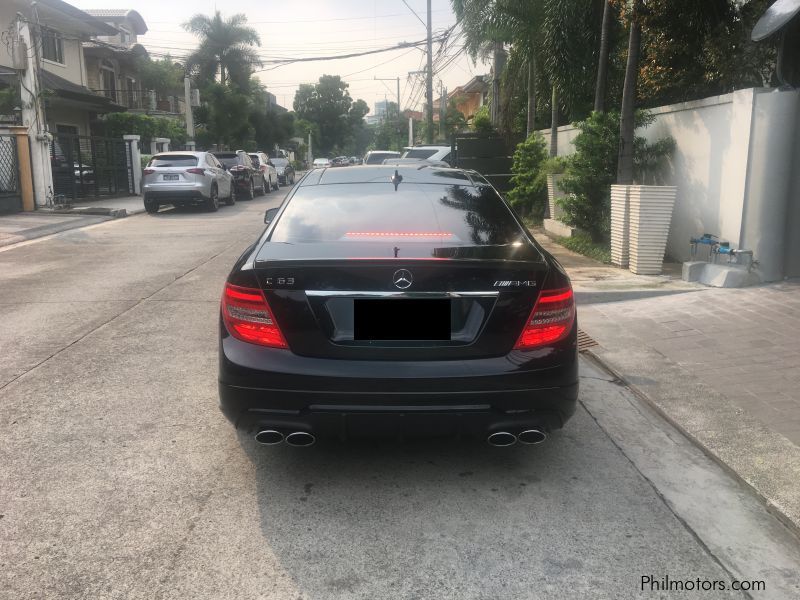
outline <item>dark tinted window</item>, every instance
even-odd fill
[[[238,155],[234,153],[228,154],[215,154],[216,158],[221,162],[223,166],[227,168],[241,164],[240,159]]]
[[[156,156],[152,158],[148,166],[153,167],[192,167],[197,166],[198,162],[197,156],[189,155],[171,155],[167,156]]]
[[[292,198],[277,223],[270,239],[274,242],[304,243],[400,240],[405,243],[422,242],[460,246],[508,244],[526,239],[507,207],[491,187],[483,186],[401,183],[396,192],[392,183],[378,183],[317,185],[301,187]]]
[[[437,149],[425,148],[421,148],[417,149],[413,149],[406,151],[402,158],[407,158],[426,159],[434,155],[437,151]]]
[[[375,152],[369,154],[365,162],[367,164],[382,164],[383,160],[391,158],[399,158],[400,154],[396,152]]]
[[[255,166],[259,166],[260,164],[260,160],[258,155],[256,154],[251,154],[247,156],[249,156]]]

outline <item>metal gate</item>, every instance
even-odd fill
[[[458,133],[453,137],[451,154],[455,167],[475,170],[486,178],[496,189],[502,193],[509,191],[512,186],[510,182],[514,150],[519,140],[508,140],[499,136],[485,136],[474,133]]]
[[[62,195],[66,201],[133,194],[133,167],[131,160],[130,142],[122,139],[59,133],[54,136],[50,148],[50,152],[54,186],[54,196]]]
[[[22,210],[22,200],[20,191],[19,174],[19,169],[16,137],[13,135],[0,135],[0,213],[19,212]]]

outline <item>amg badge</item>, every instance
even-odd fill
[[[529,281],[494,281],[494,287],[536,287],[538,282],[529,280]]]

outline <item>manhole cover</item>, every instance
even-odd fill
[[[584,352],[590,348],[599,345],[596,341],[583,331],[584,330],[578,329],[578,348],[579,352]]]

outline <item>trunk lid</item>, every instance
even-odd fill
[[[513,348],[547,275],[548,265],[536,247],[529,243],[497,246],[441,246],[423,243],[353,243],[287,244],[266,242],[258,252],[254,265],[257,279],[293,352],[309,357],[378,360],[446,360],[502,356]],[[396,303],[411,300],[449,301],[450,307],[449,339],[366,339],[356,336],[357,322],[363,321],[364,299],[377,303],[379,319],[414,319],[415,309],[422,321],[429,317],[422,302],[410,312]],[[420,331],[420,322],[407,322],[407,329]],[[394,325],[404,328],[403,322]]]

